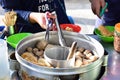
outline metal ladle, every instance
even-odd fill
[[[53,67],[62,68],[69,68],[74,67],[75,59],[75,54],[74,56],[75,53],[77,42],[73,42],[71,48],[69,49],[68,47],[64,47],[58,46],[60,47],[49,48],[44,51],[44,56],[45,60],[49,62]]]

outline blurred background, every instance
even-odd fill
[[[81,26],[82,28],[82,29],[81,33],[90,34],[92,34],[95,27],[95,21],[97,17],[94,15],[91,9],[91,5],[89,1],[90,0],[65,0],[66,7],[67,13],[68,15],[72,16],[75,22],[75,24],[77,24]]]
[[[96,17],[93,13],[91,9],[91,6],[89,5],[91,5],[89,1],[90,0],[65,0],[65,2],[67,14],[73,18],[75,23],[76,24],[80,26],[81,26],[82,30],[81,29],[81,33],[86,34],[92,34],[95,27],[95,23]],[[1,7],[0,5],[0,25],[4,25],[3,24],[2,20],[1,20],[4,14],[4,11]]]

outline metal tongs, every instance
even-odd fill
[[[55,21],[55,22],[58,32],[59,41],[60,45],[64,47],[65,46],[67,46],[65,41],[64,38],[62,31],[59,25],[56,12],[54,10],[53,14],[56,16]]]
[[[45,39],[48,43],[49,39],[49,31],[52,27],[52,19],[49,19],[47,16],[47,12],[45,16],[46,21],[46,25],[47,27],[46,32]]]
[[[59,42],[61,46],[66,46],[66,42],[65,42],[63,34],[58,22],[57,16],[55,10],[52,14],[56,16],[55,21],[56,26],[58,31]],[[49,39],[49,31],[52,27],[53,22],[51,18],[50,20],[47,16],[47,12],[46,14],[46,18],[45,16],[46,20],[46,25],[47,27],[46,32],[45,39],[48,43]]]

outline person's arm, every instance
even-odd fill
[[[37,23],[44,29],[46,29],[46,22],[45,15],[48,19],[49,18],[55,19],[56,17],[57,16],[50,14],[52,13],[47,12],[45,13],[31,12],[29,16],[29,19],[31,23]]]
[[[105,0],[89,0],[91,3],[91,7],[94,14],[96,14],[100,19],[100,13],[101,7],[102,9],[105,5]],[[107,10],[106,9],[106,11],[107,11]]]
[[[46,13],[33,12],[29,11],[28,11],[14,10],[17,12],[19,19],[19,21],[24,21],[21,23],[25,23],[23,22],[27,23],[26,22],[30,24],[38,23],[43,29],[46,29],[46,18],[45,20]],[[48,11],[47,13],[48,13],[47,17],[55,19],[56,17],[50,13]]]
[[[17,0],[8,1],[10,0],[7,1],[7,0],[2,1],[4,0],[0,0],[2,7],[6,10],[4,11],[9,11],[14,10],[17,14],[17,21],[20,21],[18,22],[23,24],[26,23],[24,24],[28,23],[26,24],[34,23],[38,23],[42,28],[46,29],[46,28],[45,13],[41,13],[29,11],[25,10],[25,7],[22,5],[21,7],[22,1],[20,0],[15,1]],[[55,18],[55,16],[53,16],[50,12],[48,16],[51,18]]]

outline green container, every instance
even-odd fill
[[[16,33],[18,34],[14,34],[8,37],[7,38],[6,40],[8,44],[12,46],[14,48],[16,48],[19,42],[26,37],[32,34],[30,33]]]
[[[95,32],[95,33],[102,41],[107,42],[113,42],[114,40],[114,36],[109,37],[102,35],[98,29],[96,27]],[[105,26],[106,28],[107,29],[112,32],[114,32],[114,26]]]

